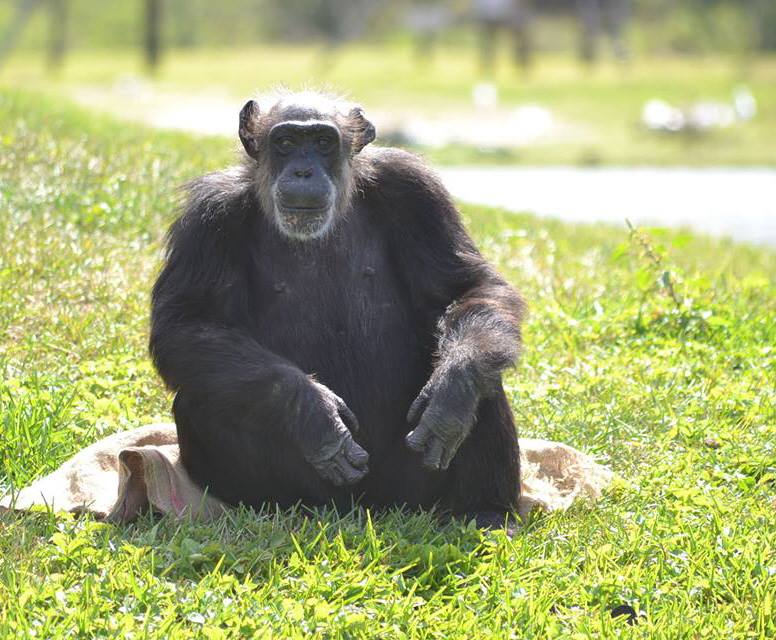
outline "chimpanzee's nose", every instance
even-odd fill
[[[294,172],[296,177],[303,178],[308,178],[312,177],[313,173],[313,170],[308,168],[309,169],[298,169]]]

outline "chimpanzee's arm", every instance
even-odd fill
[[[155,365],[169,388],[207,405],[207,416],[224,416],[223,424],[245,424],[245,416],[254,420],[249,429],[285,428],[310,464],[324,477],[337,484],[353,483],[365,475],[368,456],[353,440],[350,430],[358,429],[356,419],[342,400],[330,390],[312,380],[291,362],[263,347],[244,329],[240,311],[240,296],[250,295],[239,269],[245,254],[245,236],[229,228],[241,218],[239,203],[222,203],[221,210],[213,210],[200,200],[194,199],[185,213],[170,229],[166,262],[153,290],[150,349]],[[201,428],[219,429],[221,424],[207,424]]]
[[[502,372],[516,361],[520,343],[520,317],[523,307],[521,299],[509,286],[492,273],[476,279],[467,290],[459,295],[440,318],[436,361],[432,375],[410,408],[407,419],[414,430],[407,435],[407,445],[422,454],[424,465],[431,468],[446,469],[474,425],[479,402],[499,389]]]
[[[430,327],[435,321],[437,330],[437,348],[432,375],[409,410],[408,421],[414,429],[407,436],[407,445],[423,454],[423,462],[428,467],[445,469],[472,428],[480,400],[498,390],[502,372],[516,362],[521,342],[520,324],[526,308],[519,294],[500,277],[475,248],[448,193],[433,174],[415,157],[404,152],[385,152],[375,181],[379,200],[381,191],[401,194],[401,203],[395,207],[391,217],[393,245],[413,299],[415,309],[427,313]]]

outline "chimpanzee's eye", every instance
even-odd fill
[[[332,150],[334,146],[334,139],[330,136],[321,136],[316,139],[316,144],[318,148],[321,152],[327,152]]]
[[[275,144],[280,151],[285,152],[289,152],[294,149],[296,145],[295,141],[291,137],[287,136],[283,136],[278,139]]]

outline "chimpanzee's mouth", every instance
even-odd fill
[[[282,211],[284,215],[313,215],[326,213],[329,209],[329,205],[321,207],[293,207],[283,206]]]
[[[319,208],[314,208],[284,207],[278,211],[281,227],[284,227],[289,234],[299,237],[308,237],[315,236],[319,234],[328,227],[331,211],[329,206]]]
[[[308,226],[319,224],[327,219],[329,214],[329,207],[317,208],[288,208],[284,207],[280,212],[283,219],[288,223],[293,225]]]

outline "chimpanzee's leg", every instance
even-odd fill
[[[228,503],[260,507],[267,503],[288,506],[300,501],[312,505],[327,504],[338,491],[323,480],[305,460],[286,434],[268,429],[260,423],[260,416],[213,415],[205,403],[178,391],[173,406],[182,463],[193,481]]]

